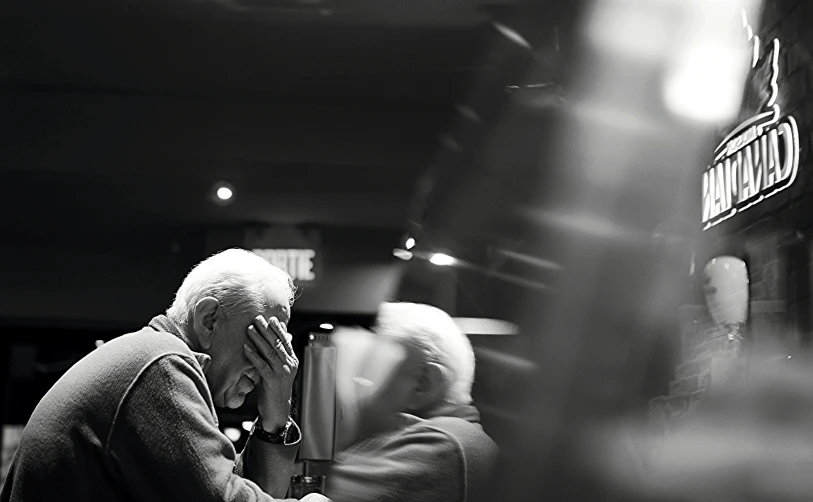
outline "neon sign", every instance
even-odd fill
[[[312,249],[252,249],[252,251],[288,273],[295,282],[310,282],[315,280],[316,276],[314,272],[314,260],[316,257],[316,251]]]
[[[702,175],[702,221],[706,230],[788,188],[797,178],[799,163],[799,135],[796,120],[790,116],[782,117],[780,107],[777,103],[780,45],[778,39],[774,39],[768,56],[769,72],[767,99],[758,107],[763,111],[741,123],[716,147],[714,161]],[[759,61],[760,44],[759,37],[754,35],[744,15],[744,24],[754,45],[752,68],[756,68]]]

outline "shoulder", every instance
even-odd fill
[[[147,327],[137,332],[122,336],[114,342],[119,342],[113,349],[123,354],[131,361],[137,372],[132,386],[142,385],[146,382],[162,381],[166,384],[178,379],[185,381],[191,381],[194,387],[203,386],[204,377],[203,370],[194,353],[184,341],[174,335]],[[174,390],[178,387],[173,385],[169,389]]]
[[[135,388],[153,384],[167,383],[174,380],[192,380],[194,386],[199,387],[204,379],[203,371],[191,350],[184,341],[169,333],[162,332],[149,328],[145,328],[139,331],[121,336],[105,344],[93,353],[100,366],[115,367],[114,373],[122,385],[126,385],[126,389],[122,389],[124,398],[131,394]]]
[[[111,437],[118,424],[122,422],[128,423],[130,428],[140,428],[147,422],[152,427],[169,429],[183,422],[204,417],[205,422],[217,425],[216,414],[213,401],[202,369],[189,348],[179,339],[180,345],[156,339],[154,344],[146,349],[142,348],[138,356],[133,358],[135,372],[121,396],[114,416]],[[147,339],[157,335],[145,333]],[[171,339],[176,337],[165,334],[162,336]]]
[[[445,471],[442,474],[446,475],[463,468],[464,453],[461,444],[450,431],[438,427],[428,419],[406,428],[392,438],[387,448],[396,457],[424,465],[431,470]]]
[[[459,449],[453,437],[443,431],[424,425],[425,420],[416,424],[394,431],[366,438],[358,442],[341,454],[341,461],[367,462],[371,461],[377,464],[386,465],[398,470],[417,472],[427,469],[434,470],[434,466],[443,465],[449,468],[457,464],[460,457]]]
[[[185,355],[192,355],[191,349],[183,340],[169,333],[158,331],[150,327],[146,327],[138,331],[132,333],[126,334],[107,343],[103,347],[109,346],[120,349],[129,349],[135,346],[144,352],[178,352]]]
[[[421,422],[412,427],[414,428],[434,431],[435,433],[444,435],[448,440],[454,443],[463,451],[468,451],[473,449],[496,450],[496,446],[490,437],[486,434],[481,425],[461,418],[453,417],[436,417]]]
[[[450,436],[442,431],[416,424],[400,430],[368,438],[358,443],[339,456],[328,478],[329,482],[328,495],[338,502],[373,502],[403,500],[440,500],[459,501],[465,489],[465,470],[461,453]]]
[[[94,356],[109,363],[113,362],[121,370],[139,373],[146,367],[165,356],[174,355],[186,359],[194,360],[194,354],[185,342],[172,334],[158,331],[148,327],[141,330],[118,337],[106,343],[94,352]]]
[[[481,500],[488,499],[487,493],[490,489],[490,480],[497,461],[498,451],[497,445],[485,432],[480,424],[456,417],[440,417],[425,421],[422,425],[438,432],[446,435],[449,441],[453,442],[461,470],[463,487],[464,499]]]

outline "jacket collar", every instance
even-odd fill
[[[449,404],[440,407],[432,412],[421,417],[406,413],[402,413],[401,416],[404,423],[411,425],[418,422],[438,417],[450,417],[459,418],[475,424],[480,422],[480,414],[476,407],[472,405],[466,405]]]
[[[157,315],[149,322],[148,327],[156,331],[172,334],[182,340],[190,349],[204,372],[206,372],[211,362],[211,356],[198,352],[193,349],[194,345],[178,324],[164,315]]]

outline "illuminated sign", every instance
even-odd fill
[[[316,276],[314,272],[314,263],[316,256],[316,251],[312,249],[252,249],[252,251],[288,273],[295,282],[310,282],[315,280]]]
[[[702,178],[702,221],[706,230],[728,219],[789,187],[797,178],[799,163],[799,135],[796,120],[790,116],[782,117],[777,101],[778,95],[777,77],[780,46],[778,39],[773,39],[769,56],[761,61],[767,63],[767,89],[761,91],[765,96],[764,100],[760,99],[759,113],[741,123],[717,146],[713,164],[708,167]],[[759,37],[752,34],[750,26],[744,21],[754,45],[753,69],[759,62]]]

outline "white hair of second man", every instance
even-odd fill
[[[295,287],[292,279],[286,272],[256,254],[246,250],[234,248],[220,252],[202,261],[191,270],[176,293],[174,301],[167,311],[167,316],[179,324],[187,324],[198,301],[206,297],[213,297],[220,302],[227,317],[237,316],[250,312],[260,312],[265,310],[269,293],[274,292],[282,300],[292,307],[295,297]]]
[[[445,398],[455,404],[468,404],[472,402],[471,391],[474,377],[475,359],[470,341],[448,314],[434,306],[412,303],[399,302],[395,303],[384,303],[380,306],[376,323],[376,333],[394,339],[407,346],[418,350],[419,354],[426,358],[426,362],[435,362],[448,370],[448,389]]]

